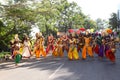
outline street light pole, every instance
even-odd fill
[[[118,25],[117,30],[118,32],[120,29],[120,11],[119,9],[117,15],[118,13],[117,18]]]

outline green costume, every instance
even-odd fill
[[[15,59],[15,63],[19,63],[22,58],[22,55],[20,54],[16,54]]]

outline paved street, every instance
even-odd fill
[[[53,58],[53,57],[49,55],[46,59],[42,58],[39,60],[34,59],[36,58],[32,58],[28,60],[21,60],[23,61],[19,64],[20,66],[16,68],[14,63],[15,62],[11,61],[4,63],[0,63],[0,80],[120,80],[120,51],[117,51],[116,55],[117,57],[116,64],[111,63],[110,61],[105,58],[103,60],[99,60],[96,54],[94,59],[92,59],[88,57],[87,56],[87,60],[69,61],[67,58],[66,53],[64,57],[65,58]]]

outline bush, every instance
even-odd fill
[[[6,58],[4,57],[8,55],[9,57],[11,53],[9,52],[0,52],[0,58]]]

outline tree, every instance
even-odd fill
[[[60,11],[61,9],[60,13],[61,11],[60,15],[60,19],[58,20],[59,30],[61,31],[65,31],[65,33],[68,29],[73,28],[78,28],[82,26],[83,26],[85,15],[82,13],[81,8],[77,5],[78,4],[74,2],[70,3],[66,1],[68,0],[64,0],[61,4],[61,8]]]
[[[0,51],[3,50],[8,50],[9,45],[8,47],[8,45],[11,39],[13,38],[14,34],[19,34],[20,38],[22,38],[23,34],[23,33],[27,33],[29,35],[31,31],[30,32],[31,28],[31,24],[35,23],[34,22],[35,17],[32,10],[27,6],[23,3],[18,3],[20,4],[13,4],[9,5],[11,4],[7,5],[2,5],[3,9],[2,13],[0,14],[2,14],[2,18],[1,21],[3,25],[1,25],[0,30],[1,30],[0,37],[0,43],[2,47],[0,47]],[[33,16],[28,16],[31,15]]]
[[[86,17],[84,23],[84,27],[87,29],[91,29],[92,28],[97,29],[97,27],[96,22],[89,18],[91,17],[87,16]]]
[[[58,0],[39,0],[41,1],[35,0],[6,0],[10,3],[6,5],[0,5],[0,32],[0,43],[2,47],[0,47],[0,51],[2,50],[6,50],[10,47],[8,45],[10,40],[13,39],[14,35],[15,34],[19,34],[20,39],[22,39],[23,35],[23,33],[27,33],[28,35],[32,32],[31,31],[33,25],[39,26],[38,27],[45,37],[46,37],[51,33],[55,35],[56,35],[57,31],[63,31],[67,32],[68,29],[73,28],[77,29],[81,27],[90,28],[95,28],[96,25],[94,21],[84,14],[81,9],[80,6],[76,5],[78,4],[74,2],[70,3],[66,0],[59,0],[59,2],[52,2]]]
[[[118,23],[117,18],[117,14],[116,13],[112,13],[111,16],[111,18],[109,18],[109,23],[111,28],[117,30]]]

